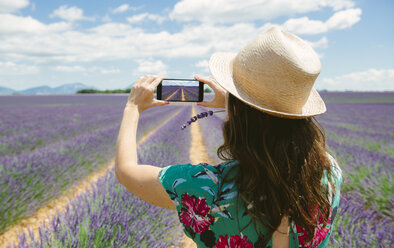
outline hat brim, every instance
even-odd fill
[[[264,112],[266,112],[275,116],[287,118],[298,119],[305,118],[321,114],[326,112],[326,107],[324,102],[319,94],[315,88],[312,89],[308,98],[305,104],[302,109],[301,113],[296,114],[276,111],[272,109],[268,106],[265,106],[258,102],[247,94],[239,87],[235,84],[232,71],[233,69],[232,62],[237,54],[235,53],[227,53],[219,52],[213,54],[210,59],[209,64],[209,68],[213,77],[214,77],[220,86],[221,86],[230,93],[242,101],[255,108]]]

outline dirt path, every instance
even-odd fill
[[[204,144],[202,132],[199,125],[198,121],[190,125],[191,135],[191,136],[190,159],[192,164],[196,164],[204,162],[211,164],[215,163],[213,159],[209,157]],[[197,114],[194,105],[192,108],[192,116],[198,115]]]
[[[190,160],[192,164],[196,164],[204,162],[211,164],[215,164],[214,160],[208,156],[203,139],[203,137],[198,121],[190,125],[191,135],[190,159]],[[195,243],[189,238],[185,235],[183,237],[183,248],[195,248],[197,247]],[[192,116],[195,116],[197,114],[195,109],[193,105],[192,110]]]
[[[182,101],[186,101],[186,98],[184,93],[184,89],[182,87],[181,92],[182,98],[181,99]]]
[[[59,198],[54,199],[48,204],[44,206],[36,211],[35,215],[22,220],[14,225],[8,228],[4,232],[0,234],[0,247],[7,247],[7,245],[18,242],[17,233],[21,233],[23,231],[28,232],[27,227],[29,227],[33,230],[35,237],[39,237],[38,228],[44,224],[42,223],[48,224],[51,218],[56,214],[56,209],[60,213],[64,212],[66,206],[70,204],[70,202],[78,196],[85,193],[89,188],[91,188],[90,184],[96,183],[98,179],[106,175],[107,171],[112,169],[114,166],[114,158],[109,164],[102,167],[97,171],[91,174],[85,179],[77,185],[73,186],[68,190],[62,194]],[[151,131],[140,139],[137,143],[137,147],[175,116],[179,113],[182,109],[172,115],[155,129]],[[27,241],[30,242],[30,238],[27,234]]]

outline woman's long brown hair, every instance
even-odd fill
[[[267,114],[244,103],[229,93],[228,104],[228,118],[223,124],[224,144],[219,147],[217,154],[223,160],[238,160],[237,173],[233,180],[238,188],[238,194],[244,201],[245,210],[251,217],[256,228],[256,223],[262,223],[268,231],[268,235],[263,235],[256,230],[264,248],[280,224],[283,216],[289,216],[289,221],[294,220],[297,225],[303,227],[307,232],[307,242],[312,240],[317,223],[317,206],[319,206],[319,216],[323,217],[324,226],[327,222],[330,204],[326,195],[327,187],[320,184],[324,169],[327,170],[327,179],[335,191],[335,186],[332,182],[330,164],[326,152],[324,131],[316,119],[312,117],[301,119],[292,119],[282,118]]]

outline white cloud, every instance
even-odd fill
[[[103,22],[111,22],[112,20],[108,14],[106,14],[102,19]]]
[[[311,20],[307,17],[301,17],[303,18],[290,19],[285,22],[282,27],[287,30],[294,33],[301,34],[313,34],[324,33],[328,31],[326,23],[323,22],[318,20]]]
[[[21,64],[17,64],[11,61],[3,62],[0,61],[0,75],[18,75],[35,74],[39,72],[39,68],[37,66],[31,65]]]
[[[209,63],[209,61],[207,60],[203,60],[199,61],[194,65],[200,68],[203,68],[208,67]]]
[[[85,17],[83,14],[83,10],[75,6],[69,7],[66,5],[62,5],[51,14],[50,15],[51,18],[57,17],[72,22],[78,20],[89,20],[91,21],[95,19],[96,18],[89,17]]]
[[[319,10],[323,8],[331,8],[335,11],[345,8],[352,8],[354,5],[353,1],[347,0],[264,0],[245,0],[241,1],[237,0],[182,0],[176,4],[170,14],[170,18],[180,21],[191,21],[195,20],[203,22],[216,23],[230,23],[247,22],[257,20],[268,20],[282,16],[290,16],[296,14],[300,14]]]
[[[121,13],[123,13],[129,10],[134,10],[134,11],[140,8],[138,7],[133,7],[128,4],[123,4],[121,5],[116,8],[112,10],[112,13],[116,14]]]
[[[136,35],[137,33],[141,33],[144,31],[141,29],[132,27],[128,24],[118,23],[114,22],[110,22],[110,23],[103,24],[90,29],[85,34],[88,36],[97,36],[110,38],[115,37],[122,38],[127,37],[130,35]],[[98,38],[100,37],[95,37]]]
[[[128,8],[131,7],[127,4],[123,4],[113,10],[112,12],[115,13],[122,13],[130,9]]]
[[[59,22],[47,25],[42,23],[35,19],[29,16],[27,17],[16,16],[11,14],[0,14],[0,35],[3,34],[29,33],[34,34],[41,34],[45,32],[59,32],[67,30],[71,28],[71,23]],[[3,44],[7,44],[2,39]]]
[[[9,13],[14,12],[18,10],[26,7],[29,5],[29,1],[27,0],[0,0],[0,13]]]
[[[322,1],[322,6],[326,6],[330,7],[335,11],[337,11],[343,9],[353,8],[355,4],[354,3],[353,1],[347,0],[328,0],[326,1]]]
[[[215,46],[219,46],[221,51],[240,45],[240,38],[244,39],[244,33],[249,32],[249,38],[255,29],[252,25],[242,25],[223,30],[219,27],[204,26],[194,27],[186,27],[180,32],[171,34],[164,31],[156,33],[147,33],[139,28],[134,28],[130,25],[118,23],[107,23],[83,32],[71,30],[65,30],[61,32],[47,32],[62,25],[45,25],[32,18],[11,17],[19,21],[17,27],[5,25],[0,26],[0,35],[14,31],[14,35],[3,35],[0,50],[0,55],[12,60],[19,59],[28,59],[37,63],[58,62],[69,62],[119,59],[142,58],[152,56],[175,57],[197,57],[206,56]],[[235,40],[231,33],[238,29],[243,32]],[[25,26],[24,22],[32,22]],[[200,35],[194,35],[198,31]],[[209,33],[210,37],[205,36]]]
[[[3,35],[0,50],[0,56],[8,60],[30,60],[36,63],[68,63],[124,59],[140,59],[149,57],[182,58],[206,58],[216,51],[231,52],[238,51],[258,34],[262,33],[270,27],[269,23],[257,28],[253,23],[239,23],[231,26],[223,25],[214,25],[206,23],[198,25],[185,25],[182,30],[172,33],[165,31],[149,33],[142,29],[128,24],[109,22],[84,31],[78,31],[70,29],[70,25],[62,25],[65,23],[56,23],[48,25],[39,22],[33,18],[11,16],[20,22],[16,28],[0,24],[0,34],[18,30],[20,31],[11,35]],[[24,22],[33,23],[25,26]],[[319,42],[324,45],[324,39]],[[14,25],[19,22],[10,22]]]
[[[108,22],[83,30],[76,30],[74,25],[69,22],[58,22],[50,24],[44,24],[31,17],[22,17],[9,14],[0,15],[0,34],[1,38],[0,55],[3,59],[12,61],[21,60],[29,60],[35,63],[69,63],[125,59],[162,58],[189,58],[206,59],[215,51],[232,52],[237,52],[257,35],[268,29],[273,24],[267,23],[261,27],[252,23],[220,24],[204,23],[183,25],[182,29],[176,32],[161,31],[157,32],[148,32],[143,29],[127,23]],[[132,23],[139,20],[150,19],[160,22],[161,16],[145,13],[138,15],[140,19],[135,16],[127,19]],[[323,48],[327,46],[327,38],[324,37],[311,43],[315,48]],[[83,16],[82,14],[76,15],[72,19]]]
[[[374,68],[364,71],[351,73],[331,78],[325,78],[320,81],[316,83],[316,88],[321,89],[341,91],[345,90],[360,91],[394,91],[394,69],[372,69]]]
[[[120,73],[120,70],[118,69],[106,69],[102,68],[98,71],[102,74],[115,74]]]
[[[55,71],[64,72],[82,72],[86,71],[86,68],[81,66],[57,66],[53,68]]]
[[[359,8],[357,9],[350,9],[342,11],[336,12],[333,16],[328,19],[326,23],[327,27],[329,30],[336,29],[345,29],[350,27],[356,23],[360,21],[362,12]]]
[[[323,33],[327,32],[331,30],[342,29],[348,28],[360,21],[362,12],[361,9],[349,9],[341,11],[335,13],[325,22],[318,20],[311,20],[307,17],[296,18],[287,20],[282,26],[285,29],[291,32],[298,34],[316,34]]]
[[[141,74],[158,75],[166,75],[167,73],[167,67],[161,60],[151,61],[141,60],[139,60],[137,61],[139,65],[135,71],[134,69],[134,74],[141,76],[143,75]]]
[[[323,37],[319,40],[314,42],[307,41],[312,47],[316,49],[317,48],[327,48],[328,44],[328,40],[325,36]]]
[[[119,71],[121,70],[112,68],[110,69],[93,66],[91,67],[86,67],[78,65],[70,66],[65,65],[62,65],[58,66],[52,67],[53,70],[61,72],[98,72],[102,74],[113,74],[121,72]]]
[[[141,22],[145,20],[149,20],[157,22],[159,24],[161,24],[166,18],[163,16],[153,14],[145,13],[140,13],[142,14],[135,15],[128,18],[127,19],[128,22],[132,24]]]
[[[202,60],[198,61],[195,65],[196,67],[201,69],[203,72],[208,73],[209,71],[209,61],[207,60]]]
[[[320,40],[314,41],[306,41],[315,49],[323,49],[328,47],[328,41],[327,37],[323,36]],[[324,54],[319,51],[316,51],[316,52],[321,60],[324,56]]]

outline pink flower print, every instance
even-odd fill
[[[220,235],[218,240],[216,244],[215,243],[216,248],[253,248],[253,243],[248,241],[247,240],[247,236],[243,236],[235,235],[231,236],[228,240],[227,235],[223,235],[225,236]]]
[[[201,233],[208,230],[209,226],[214,222],[214,217],[209,214],[210,208],[207,204],[205,198],[198,197],[198,200],[195,196],[191,196],[187,193],[182,195],[182,203],[183,207],[180,213],[180,218],[182,223],[187,226],[192,226],[193,230],[197,233]]]
[[[303,235],[298,236],[299,244],[300,246],[305,247],[310,247],[312,243],[314,245],[311,247],[316,247],[321,243],[323,242],[331,228],[331,220],[332,208],[330,208],[330,211],[328,221],[326,226],[323,226],[323,217],[320,213],[319,215],[318,224],[316,230],[315,228],[315,233],[313,238],[312,241],[308,242],[305,241],[307,235],[306,234],[306,230],[303,228],[296,225],[297,230],[297,234],[298,233]]]

